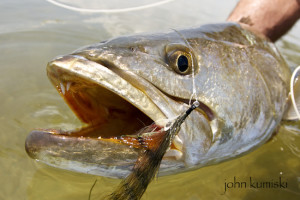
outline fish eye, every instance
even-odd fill
[[[168,56],[168,63],[173,69],[173,70],[179,74],[183,75],[187,75],[191,73],[193,65],[192,58],[191,54],[188,53],[183,51],[178,50],[178,51],[171,52]]]

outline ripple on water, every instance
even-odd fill
[[[291,153],[292,153],[300,159],[300,127],[299,129],[300,124],[293,122],[295,123],[290,123],[282,127],[281,127],[283,134],[280,134],[279,137],[286,146],[287,147],[288,147]]]

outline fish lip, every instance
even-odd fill
[[[58,168],[71,170],[77,172],[83,172],[89,174],[99,175],[114,178],[124,178],[129,172],[138,155],[138,150],[134,148],[130,148],[126,145],[120,145],[116,143],[108,143],[105,141],[94,138],[76,137],[68,137],[64,135],[56,134],[56,130],[35,130],[30,133],[25,142],[25,148],[27,153],[30,157],[48,165]]]

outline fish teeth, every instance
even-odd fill
[[[66,89],[66,91],[69,91],[70,87],[72,83],[71,82],[67,82]]]
[[[72,84],[72,82],[67,82],[66,86],[65,84],[61,82],[60,85],[60,89],[62,94],[65,95],[67,91],[68,92],[69,91]]]
[[[60,88],[63,95],[65,95],[65,87],[62,82],[61,84],[60,82]]]

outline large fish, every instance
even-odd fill
[[[31,157],[52,166],[75,171],[111,177],[124,177],[129,174],[142,148],[136,142],[143,131],[139,130],[154,123],[164,126],[167,119],[173,119],[189,108],[189,101],[199,100],[200,105],[185,121],[161,163],[159,174],[164,175],[197,168],[233,158],[250,151],[264,143],[269,139],[280,122],[286,110],[289,90],[290,70],[273,44],[232,23],[210,25],[167,33],[126,36],[113,39],[82,48],[69,55],[57,57],[48,64],[47,72],[51,81],[75,113],[87,126],[79,130],[64,131],[60,130],[36,130],[30,133],[26,141],[26,150]]]

